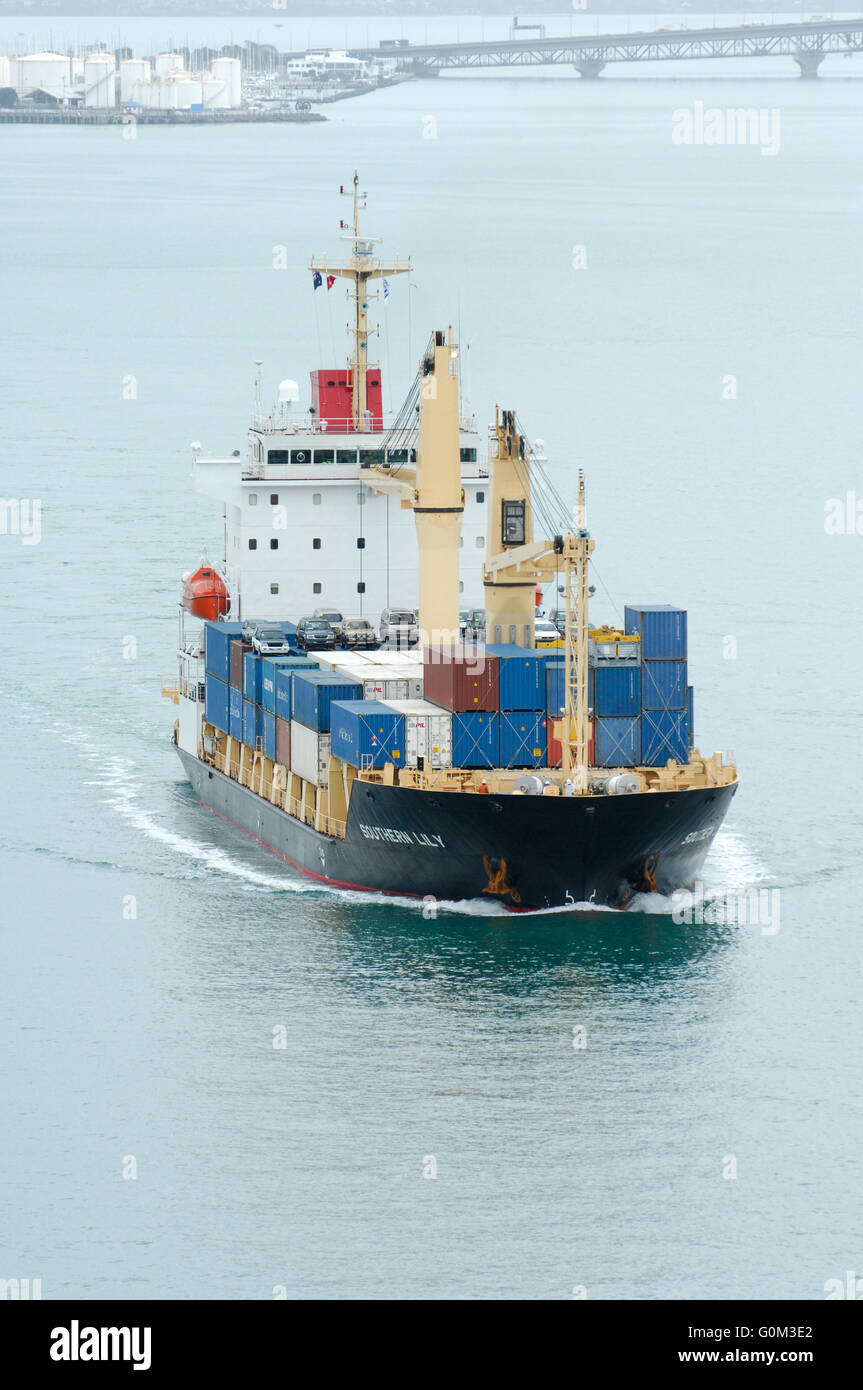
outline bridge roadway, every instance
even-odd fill
[[[354,48],[351,55],[367,59],[393,58],[400,67],[411,69],[417,77],[435,77],[444,70],[559,64],[573,65],[584,78],[596,78],[608,63],[778,56],[790,56],[798,63],[803,77],[816,78],[820,64],[829,53],[846,55],[863,51],[863,18],[778,24],[754,22],[734,27],[660,30],[642,33],[615,33],[598,36],[570,36],[414,45],[397,48]]]

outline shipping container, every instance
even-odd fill
[[[252,749],[256,748],[257,740],[260,735],[260,709],[251,701],[244,699],[243,704],[243,742]]]
[[[272,713],[276,713],[276,676],[279,669],[285,668],[310,671],[318,668],[318,663],[307,659],[299,654],[290,656],[270,657],[261,657],[261,688],[260,703],[262,707]],[[283,714],[282,717],[290,717]]]
[[[458,713],[481,711],[494,712],[499,709],[499,680],[498,659],[485,653],[483,648],[458,647],[454,649],[430,647],[424,651],[423,666],[424,685],[423,690],[425,699]]]
[[[386,700],[387,706],[404,717],[405,725],[404,744],[405,767],[418,768],[421,759],[424,768],[443,768],[452,766],[452,734],[453,714],[420,698],[400,700]]]
[[[308,660],[301,657],[282,658],[275,674],[275,713],[288,723],[293,716],[292,684],[294,675],[317,671],[319,668],[317,660]]]
[[[686,708],[687,674],[687,662],[683,660],[661,659],[645,659],[642,665],[642,709],[647,710],[682,710]]]
[[[289,769],[291,764],[290,739],[290,722],[276,716],[276,762]]]
[[[248,647],[244,647],[241,638],[232,638],[230,642],[230,683],[232,687],[238,689],[242,694],[243,686],[243,660],[244,654]]]
[[[562,764],[562,740],[554,735],[554,727],[557,717],[549,715],[547,719],[547,765],[551,768],[560,768]],[[595,749],[593,733],[593,721],[589,723],[590,735],[588,742],[588,766],[594,766]]]
[[[241,631],[241,624],[237,622],[218,622],[208,621],[204,625],[205,663],[206,672],[214,675],[227,684],[230,678],[230,643],[232,637],[238,637]]]
[[[330,754],[330,733],[317,731],[297,721],[292,721],[290,735],[291,771],[317,786],[327,786]]]
[[[276,760],[276,714],[261,708],[258,714],[258,722],[264,755],[272,760]]]
[[[229,691],[229,710],[230,736],[243,742],[243,700],[242,691],[230,686]]]
[[[550,661],[546,668],[546,712],[558,716],[565,712],[565,663],[557,661]],[[589,668],[588,695],[588,702],[589,708],[593,708],[594,692],[594,670]]]
[[[545,765],[547,754],[547,717],[544,711],[500,711],[500,766],[507,768],[540,767]]]
[[[227,682],[208,672],[205,676],[205,719],[218,729],[226,733],[230,733],[229,700],[229,687]]]
[[[688,740],[690,749],[695,748],[694,711],[694,693],[692,685],[687,687],[687,708]]]
[[[641,721],[639,717],[606,716],[594,719],[594,745],[595,765],[603,767],[628,767],[638,765],[641,755]]]
[[[243,658],[243,697],[260,705],[261,695],[262,658],[258,654],[251,651],[245,651]]]
[[[641,649],[642,659],[660,658],[671,659],[684,659],[687,655],[687,611],[668,605],[636,605],[625,607],[625,630],[627,634],[639,634],[641,638]]]
[[[299,722],[321,733],[330,732],[330,706],[333,701],[353,701],[361,698],[361,687],[356,681],[343,679],[333,672],[316,671],[295,674],[292,679],[292,722]]]
[[[593,666],[624,663],[631,665],[638,665],[642,658],[640,634],[634,634],[627,636],[617,632],[606,634],[598,632],[596,636],[589,638],[588,649],[589,664]]]
[[[661,767],[670,759],[676,762],[686,764],[689,758],[688,716],[685,711],[644,711],[642,715],[642,763],[646,766]]]
[[[422,666],[413,668],[408,667],[398,668],[379,667],[367,668],[366,672],[356,672],[354,677],[362,683],[363,699],[377,699],[386,702],[394,700],[423,699],[423,681]]]
[[[357,769],[378,768],[390,763],[398,767],[404,766],[404,717],[380,701],[363,699],[347,702],[335,700],[331,702],[331,754]]]
[[[594,694],[593,707],[597,716],[635,716],[641,712],[641,668],[637,665],[618,663],[598,666],[593,673],[593,684]]]
[[[497,712],[453,712],[452,733],[453,746],[452,761],[453,767],[464,767],[495,768],[499,766],[500,754],[500,716]]]
[[[498,658],[499,682],[499,706],[501,710],[520,711],[529,710],[544,711],[546,699],[546,670],[553,653],[547,650],[536,650],[514,644],[486,644],[486,653]],[[554,651],[554,657],[558,658],[560,652]]]

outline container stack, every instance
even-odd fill
[[[241,623],[209,622],[204,625],[205,675],[205,713],[207,720],[222,732],[229,733],[232,704],[230,695],[233,652],[235,645],[242,656]]]
[[[641,654],[641,740],[640,761],[644,766],[663,767],[669,758],[681,764],[688,761],[691,742],[691,727],[687,659],[687,613],[670,605],[641,605],[625,607],[625,633],[640,636]]]
[[[205,718],[215,727],[253,750],[261,750],[266,757],[290,767],[291,676],[296,672],[317,670],[317,663],[304,656],[263,657],[255,653],[242,640],[240,623],[208,622],[205,626]],[[281,719],[277,708],[277,685],[280,681],[282,688]]]
[[[452,766],[467,768],[497,768],[500,764],[499,660],[482,648],[459,646],[430,646],[423,653],[424,699],[452,713]]]
[[[548,752],[547,685],[547,670],[551,652],[510,644],[489,644],[485,652],[498,661],[498,675],[500,722],[500,766],[507,769],[541,767],[546,765]]]
[[[333,700],[330,707],[331,729],[331,755],[357,769],[381,768],[388,762],[398,767],[404,766],[405,717],[381,701],[373,699],[345,700]]]
[[[327,786],[331,743],[331,713],[334,702],[356,701],[361,699],[361,688],[358,683],[336,672],[319,670],[293,674],[292,680],[292,713],[290,729],[291,770],[315,786]]]

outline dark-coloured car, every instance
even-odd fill
[[[296,639],[297,648],[302,651],[325,650],[333,650],[336,645],[336,633],[329,623],[319,617],[308,617],[301,620],[297,626]]]
[[[358,649],[376,649],[378,645],[377,636],[374,629],[368,620],[363,618],[349,618],[344,621],[341,638],[342,645],[347,648]]]
[[[334,631],[337,639],[342,638],[344,627],[344,617],[340,611],[326,608],[319,608],[313,611],[312,617],[328,623]]]

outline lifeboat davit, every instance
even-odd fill
[[[199,568],[185,579],[182,598],[182,606],[193,615],[202,619],[214,621],[224,616],[229,609],[229,594],[223,579],[213,567],[204,562]]]

